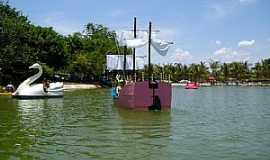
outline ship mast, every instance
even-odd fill
[[[149,31],[148,36],[149,34],[148,45],[148,79],[150,85],[151,79],[152,68],[151,63],[151,34],[152,24],[153,23],[149,22]]]
[[[123,69],[123,80],[126,80],[126,57],[127,51],[127,47],[125,44],[124,49],[124,56]]]
[[[136,51],[134,47],[133,50],[133,71],[134,81],[136,81],[136,71],[135,67],[136,63]],[[136,39],[136,17],[134,17],[134,39]]]

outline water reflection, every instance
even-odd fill
[[[131,111],[127,109],[117,108],[119,116],[120,126],[120,134],[118,135],[122,137],[121,147],[125,154],[131,153],[127,155],[133,159],[139,159],[143,158],[156,159],[166,159],[169,153],[167,149],[170,144],[171,134],[171,111],[153,112],[145,111],[147,112],[135,111]],[[161,152],[165,154],[160,155]]]
[[[3,104],[0,109],[0,132],[0,158],[9,159],[9,158],[14,159],[18,156],[19,158],[26,159],[38,158],[38,156],[31,153],[31,151],[38,142],[39,137],[41,137],[46,129],[44,131],[43,124],[47,123],[47,117],[53,113],[62,110],[63,106],[63,99],[45,99],[27,100],[23,100],[11,99],[8,97],[2,102],[8,102]]]
[[[254,88],[250,90],[243,88],[226,88],[213,87],[209,88],[201,88],[195,91],[180,89],[173,90],[173,103],[171,111],[161,112],[143,112],[114,107],[109,90],[104,89],[67,92],[64,99],[18,100],[0,97],[0,159],[123,159],[220,159],[220,157],[228,157],[228,159],[269,159],[269,132],[270,108],[269,89]]]
[[[21,124],[26,125],[31,125],[29,126],[36,125],[37,125],[43,121],[48,117],[48,114],[50,114],[53,112],[57,112],[63,109],[63,99],[35,99],[33,100],[17,100],[18,110],[18,114],[20,115],[21,119]]]

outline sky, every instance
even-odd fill
[[[9,0],[10,5],[21,11],[24,15],[28,16],[29,20],[34,24],[42,26],[50,26],[60,33],[66,35],[82,31],[87,23],[92,22],[98,24],[103,24],[111,30],[128,30],[133,28],[133,18],[137,16],[137,25],[138,29],[147,29],[150,20],[154,30],[160,30],[159,35],[162,39],[174,42],[166,56],[161,56],[156,53],[152,54],[153,62],[158,64],[171,63],[183,63],[187,64],[205,61],[217,60],[221,62],[244,61],[248,61],[254,63],[266,58],[270,58],[270,0],[172,0],[168,1],[164,0],[116,0],[112,1],[98,0],[48,0],[44,1],[32,0]],[[142,55],[147,53],[147,50],[140,49],[138,54]]]

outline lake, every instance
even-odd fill
[[[134,159],[166,159],[170,160],[193,159],[225,159],[229,160],[250,159],[270,159],[270,88],[256,87],[207,87],[196,90],[188,90],[178,87],[173,87],[172,111],[152,112],[133,111],[113,106],[110,89],[84,90],[65,92],[65,97],[61,99],[17,100],[4,96],[0,96],[0,159],[107,159],[129,160]]]

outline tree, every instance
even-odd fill
[[[259,62],[258,61],[255,65],[255,67],[253,69],[255,74],[255,78],[258,79],[262,79],[263,77],[263,68],[261,63]]]
[[[220,65],[218,61],[214,61],[212,59],[209,63],[209,64],[211,71],[211,76],[216,77],[214,78],[219,79],[219,75],[220,77],[219,73],[220,69]]]
[[[28,19],[15,9],[10,7],[8,3],[0,2],[0,18],[1,16],[0,25],[1,30],[0,35],[0,67],[2,68],[3,78],[1,83],[6,83],[12,80],[14,83],[18,83],[25,79],[27,75],[28,66],[29,66],[36,62],[43,63],[51,67],[58,69],[62,68],[66,62],[67,52],[65,42],[63,36],[60,35],[51,28],[41,27],[32,25]]]
[[[208,68],[205,64],[206,63],[201,61],[198,67],[199,69],[199,81],[201,82],[207,79],[209,75]]]
[[[268,79],[270,79],[270,57],[269,59],[265,59],[261,61],[263,72],[262,70],[263,74],[263,78]]]
[[[221,71],[223,75],[223,80],[226,81],[228,80],[230,74],[230,70],[228,64],[227,63],[223,63],[223,65],[221,67]]]
[[[12,80],[16,85],[29,76],[28,67],[34,63],[38,62],[44,66],[45,76],[51,76],[56,72],[63,72],[67,74],[77,75],[80,79],[89,80],[98,80],[104,74],[106,62],[106,54],[111,53],[116,54],[123,53],[123,47],[117,47],[116,33],[108,28],[100,24],[88,23],[82,32],[77,32],[71,35],[64,36],[54,31],[52,27],[42,27],[31,24],[28,18],[7,3],[0,0],[0,84],[5,84]],[[257,62],[251,71],[249,68],[250,64],[247,62],[236,62],[219,64],[221,62],[213,61],[210,62],[210,70],[203,61],[198,64],[194,63],[190,65],[182,64],[153,65],[153,72],[156,78],[160,78],[160,74],[171,75],[171,80],[176,81],[183,79],[187,79],[195,81],[203,81],[208,78],[209,74],[220,80],[226,81],[230,78],[234,78],[238,80],[243,80],[252,78],[259,79],[270,79],[270,58]],[[128,47],[127,54],[131,54],[132,49]],[[145,78],[147,75],[147,66],[145,69]]]

